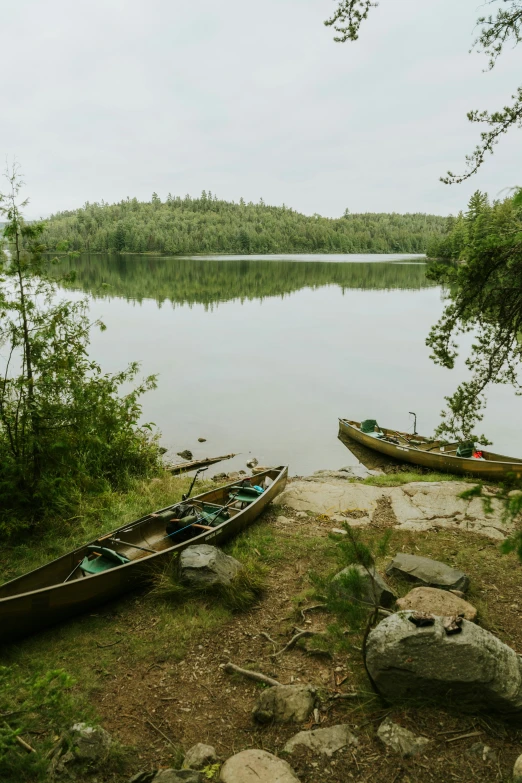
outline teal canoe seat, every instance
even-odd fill
[[[107,548],[94,545],[87,546],[87,551],[91,553],[98,553],[98,556],[90,560],[88,556],[85,556],[80,566],[81,571],[85,574],[94,575],[129,562],[129,558],[119,554],[113,550]]]
[[[459,444],[456,453],[457,457],[472,458],[475,448],[475,444],[471,441],[467,441]]]
[[[368,419],[370,420],[364,420],[360,425],[361,432],[368,434],[374,433],[376,426],[378,429],[378,424],[376,420]]]
[[[264,491],[260,488],[250,485],[243,485],[241,486],[233,486],[229,495],[230,499],[234,499],[240,502],[250,503],[257,499]]]

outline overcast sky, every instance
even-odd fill
[[[512,131],[470,184],[448,187],[437,180],[448,169],[462,171],[465,154],[473,149],[480,131],[465,119],[469,108],[501,108],[520,83],[520,49],[504,55],[493,72],[485,73],[486,57],[468,52],[475,34],[475,19],[486,9],[478,0],[380,0],[356,43],[335,44],[332,31],[321,24],[335,7],[333,0],[118,0],[5,0],[1,7],[0,156],[20,161],[31,200],[30,217],[81,206],[86,201],[115,201],[128,196],[149,200],[152,192],[197,195],[205,188],[225,199],[285,203],[300,211],[338,217],[344,210],[455,213],[477,187],[497,196],[507,187],[522,183],[522,131]]]

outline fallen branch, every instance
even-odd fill
[[[303,620],[306,620],[305,614],[306,612],[326,608],[326,604],[324,603],[320,603],[307,607],[301,608],[300,611]]]
[[[230,662],[224,665],[224,671],[228,674],[239,674],[255,681],[261,682],[270,686],[277,686],[281,684],[280,682],[261,673],[241,668]]]

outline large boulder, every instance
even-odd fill
[[[299,783],[299,780],[288,763],[263,750],[255,749],[251,749],[240,752],[228,759],[220,770],[220,783]]]
[[[393,722],[390,718],[386,718],[377,731],[377,735],[384,744],[400,754],[403,758],[408,758],[419,754],[426,750],[426,746],[430,744],[430,740],[424,737],[418,736],[407,729]]]
[[[440,702],[466,710],[485,709],[522,717],[522,675],[520,659],[515,652],[489,632],[466,620],[462,621],[460,633],[447,634],[443,618],[434,617],[429,625],[418,626],[408,618],[416,619],[414,612],[403,612],[386,617],[368,636],[366,661],[369,673],[382,695],[390,701],[418,700]]]
[[[345,568],[333,577],[333,581],[337,586],[339,594],[345,596],[347,600],[351,600],[358,599],[367,604],[374,606],[390,607],[396,599],[395,594],[380,575],[374,568],[367,569],[358,563]],[[350,587],[350,577],[351,573],[357,574],[360,593]]]
[[[279,723],[294,722],[302,722],[306,720],[314,709],[316,697],[316,691],[312,686],[288,685],[277,685],[263,690],[258,697],[252,713],[254,719],[260,723],[266,723],[275,722]]]
[[[477,616],[477,609],[471,604],[449,591],[426,587],[419,587],[413,589],[405,596],[397,600],[397,606],[402,610],[412,610],[442,616],[462,615],[466,620],[475,621]]]
[[[434,587],[447,590],[459,590],[465,592],[469,586],[469,579],[462,571],[453,568],[442,562],[419,556],[399,552],[386,567],[386,574],[390,576],[398,576],[415,582],[419,582],[425,586]]]
[[[330,757],[336,752],[341,749],[348,746],[357,746],[359,742],[356,736],[350,731],[350,727],[345,724],[332,726],[332,727],[299,732],[286,743],[283,750],[287,753],[292,753],[297,747],[302,746],[308,748],[314,752],[323,754]]]
[[[217,585],[228,585],[241,569],[242,565],[234,558],[223,553],[219,548],[205,544],[190,546],[183,550],[179,559],[179,575],[182,582],[194,587],[208,588]]]
[[[185,756],[182,768],[185,769],[200,770],[207,766],[218,762],[218,757],[214,747],[201,743],[197,743],[188,750]]]

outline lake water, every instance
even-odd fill
[[[243,468],[248,457],[255,456],[261,464],[289,464],[291,475],[306,475],[316,470],[358,463],[337,437],[338,417],[377,419],[383,426],[412,431],[413,420],[408,411],[417,412],[419,433],[432,434],[445,398],[464,376],[462,366],[451,372],[433,364],[424,340],[443,310],[442,290],[428,281],[423,257],[385,255],[201,257],[192,258],[88,255],[70,264],[76,269],[75,289],[89,294],[92,317],[103,319],[108,331],[92,333],[91,353],[107,371],[116,371],[134,360],[141,362],[144,374],[159,373],[158,389],[143,398],[144,420],[157,423],[170,456],[188,447],[197,458],[235,452],[241,456],[216,466],[213,472]],[[516,426],[522,403],[508,388],[493,389],[482,429],[502,453],[520,455]]]

